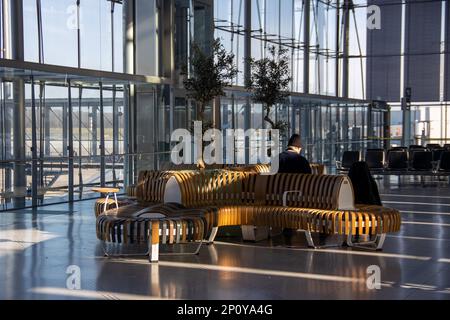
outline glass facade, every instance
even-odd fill
[[[376,44],[406,43],[405,4],[386,5],[386,1],[366,0],[153,0],[146,1],[119,0],[5,0],[1,2],[0,70],[2,75],[0,113],[0,210],[90,197],[90,186],[102,184],[123,187],[133,183],[140,170],[159,168],[169,161],[172,130],[190,127],[195,117],[195,102],[188,99],[182,85],[181,69],[188,66],[193,41],[208,51],[213,38],[220,38],[225,48],[234,54],[239,72],[227,94],[208,106],[206,114],[220,129],[264,128],[263,106],[252,102],[243,86],[246,75],[246,56],[264,58],[270,45],[288,48],[292,81],[290,97],[272,111],[272,118],[285,121],[290,125],[282,141],[284,145],[289,134],[296,132],[302,135],[305,154],[310,161],[333,167],[344,151],[383,147],[390,140],[392,144],[400,144],[404,132],[400,99],[407,84],[405,54],[408,49],[404,45],[385,48]],[[439,101],[419,102],[413,99],[411,115],[412,131],[408,141],[418,143],[448,141],[447,89],[448,3],[444,1],[432,7],[443,15],[437,23],[441,35]],[[384,18],[379,34],[368,26],[371,5],[379,5]],[[415,20],[429,21],[416,9]],[[429,38],[425,33],[422,37],[426,44]],[[386,128],[391,124],[390,137]]]

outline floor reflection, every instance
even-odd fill
[[[243,243],[239,237],[222,237],[213,245],[204,245],[199,256],[164,256],[159,264],[150,264],[146,258],[122,259],[111,259],[103,257],[103,250],[95,235],[95,218],[92,213],[93,201],[76,203],[72,209],[62,205],[53,206],[40,213],[31,211],[0,214],[0,299],[220,299],[444,299],[450,299],[450,227],[450,218],[436,207],[429,206],[415,208],[409,204],[415,200],[407,197],[396,198],[389,193],[389,200],[406,203],[395,207],[404,212],[406,222],[400,233],[388,236],[384,252],[372,252],[340,248],[317,250],[307,248],[304,236],[301,232],[294,235],[287,248],[286,240],[282,235],[257,243]],[[66,288],[66,268],[71,265],[79,266],[81,271],[81,290],[72,291]],[[381,273],[382,290],[370,290],[367,285],[369,266],[379,266]],[[450,198],[436,200],[450,205]]]

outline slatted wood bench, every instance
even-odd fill
[[[187,209],[181,206],[174,204],[160,204],[147,207],[137,211],[137,207],[130,208],[124,207],[119,210],[111,210],[101,215],[97,218],[96,229],[98,239],[103,241],[105,256],[112,256],[116,255],[108,252],[107,244],[146,246],[147,250],[142,255],[148,256],[151,262],[157,262],[159,259],[159,248],[160,244],[179,244],[198,243],[197,249],[193,252],[189,253],[178,253],[179,255],[190,254],[198,254],[208,228],[208,223],[207,214],[201,209]],[[118,256],[137,255],[119,253]]]
[[[139,173],[137,185],[128,186],[126,192],[127,198],[118,198],[118,206],[121,207],[128,206],[137,202],[140,203],[150,205],[164,202],[162,194],[165,189],[161,189],[162,185],[159,183],[159,188],[150,184],[157,181],[154,177],[165,171],[166,178],[173,172],[185,171],[199,172],[194,165],[190,165],[172,166],[168,165],[167,168],[171,168],[171,170],[161,171],[144,170]],[[270,165],[262,164],[258,164],[256,165],[244,165],[240,166],[236,165],[221,165],[209,166],[207,171],[217,170],[236,171],[246,173],[253,173],[258,174],[270,172]],[[114,199],[101,198],[96,201],[95,208],[95,214],[97,218],[105,209],[106,204],[106,210],[114,209],[116,206]],[[323,175],[327,172],[325,166],[320,164],[311,164],[312,173],[318,175]],[[153,195],[152,190],[159,190],[158,196],[148,199],[149,196]]]
[[[139,201],[135,204],[101,213],[97,219],[97,236],[101,241],[117,243],[129,243],[148,242],[150,259],[157,262],[159,243],[173,244],[169,239],[177,234],[188,234],[193,231],[182,226],[177,232],[167,226],[176,222],[183,226],[193,226],[193,216],[197,227],[202,220],[203,232],[197,232],[195,237],[187,239],[192,242],[205,238],[210,244],[214,241],[218,228],[228,226],[242,226],[244,239],[254,240],[255,227],[267,227],[299,229],[305,231],[309,247],[320,248],[313,242],[312,233],[347,235],[347,242],[351,246],[381,250],[387,233],[400,231],[401,220],[399,212],[393,209],[377,206],[355,206],[352,186],[350,180],[344,176],[281,174],[269,176],[238,171],[222,170],[217,171],[146,172],[135,190]],[[352,236],[365,235],[373,238],[369,243],[353,243]],[[181,237],[183,244],[186,238]]]
[[[212,242],[219,227],[228,226],[243,226],[247,230],[254,230],[254,226],[266,226],[284,228],[300,229],[306,232],[308,243],[311,247],[317,247],[312,240],[311,232],[343,235],[347,236],[348,244],[352,246],[381,249],[387,233],[400,231],[401,219],[400,214],[397,210],[379,206],[354,206],[353,186],[347,176],[284,174],[269,176],[228,171],[206,173],[184,172],[175,173],[169,180],[166,186],[165,202],[178,203],[187,208],[217,207],[217,213],[210,236]],[[353,243],[352,237],[360,235],[369,236],[375,238],[367,243]]]

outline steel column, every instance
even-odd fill
[[[24,81],[20,79],[13,81],[13,98],[14,102],[13,119],[14,144],[13,147],[15,160],[17,161],[14,166],[14,207],[25,207],[26,186],[25,157],[26,159],[25,144],[25,94]],[[11,59],[24,61],[24,45],[23,22],[23,0],[14,0],[9,3],[10,7],[10,11],[3,14],[10,15],[11,27]]]
[[[303,29],[304,35],[304,56],[303,67],[304,71],[303,84],[303,89],[304,93],[309,93],[309,89],[310,67],[309,65],[310,61],[310,12],[311,4],[310,0],[304,0],[304,31]]]
[[[340,60],[339,56],[340,50],[340,0],[336,0],[336,48],[335,69],[335,93],[336,97],[340,97]]]
[[[70,80],[68,80],[68,103],[67,118],[64,118],[63,121],[67,121],[67,133],[66,140],[67,144],[68,166],[68,198],[69,202],[73,202],[74,198],[74,159],[73,136],[73,114],[72,93],[72,89]]]
[[[124,41],[124,72],[130,74],[135,74],[135,0],[124,0],[123,7]],[[125,123],[124,131],[125,137],[124,141],[125,145],[125,152],[129,154],[133,154],[135,149],[135,124],[134,120],[135,108],[135,85],[129,85],[124,87],[124,117]],[[124,185],[127,186],[134,183],[134,167],[135,159],[131,156],[126,156],[124,160]]]
[[[38,160],[37,147],[37,128],[36,109],[35,86],[34,82],[34,78],[32,76],[31,81],[31,95],[32,103],[31,107],[32,115],[32,149],[31,147],[32,155],[32,206],[35,207],[38,205],[38,189],[39,185],[38,178],[38,163],[37,158]]]
[[[252,28],[252,0],[244,0],[244,26],[245,30],[244,41],[244,80],[247,84],[251,78],[251,66],[250,61],[252,54],[251,42]],[[245,130],[251,129],[251,103],[249,95],[246,100],[245,117],[244,116],[245,126],[244,124]],[[250,148],[250,139],[247,135],[245,138],[245,145],[246,149],[245,154],[246,163],[248,164],[250,160],[250,156],[249,152]]]
[[[106,157],[105,141],[105,137],[104,116],[104,110],[103,89],[103,85],[100,81],[99,85],[100,91],[100,158],[100,171],[101,169],[100,176],[100,180],[101,186],[105,186],[106,182],[106,174],[105,170],[106,166],[106,162],[105,155]]]
[[[352,0],[344,0],[343,25],[344,38],[343,45],[342,78],[342,96],[347,99],[349,95],[349,42],[350,32],[349,27],[350,29],[350,9],[352,5]]]
[[[67,140],[68,134],[68,120],[67,122],[68,114],[68,105],[65,103],[63,103],[62,108],[62,146],[63,156],[66,157],[68,156],[68,138]]]

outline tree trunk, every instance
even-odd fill
[[[201,102],[203,103],[200,103],[200,107],[198,111],[198,116],[199,122],[200,120],[203,124],[204,119],[205,107],[205,103]]]
[[[271,118],[269,117],[271,109],[271,105],[269,108],[269,105],[266,109],[266,114],[264,118],[264,120],[270,124],[271,125],[271,129],[274,129],[275,125],[275,124]]]
[[[198,169],[200,170],[204,170],[205,168],[204,158],[203,149],[203,139],[198,147],[199,147],[201,151],[201,157],[198,159],[196,164]],[[202,125],[202,136],[204,133],[204,119],[205,107],[205,103],[201,102],[203,103],[200,103],[200,107],[198,110],[198,120],[201,121]]]

